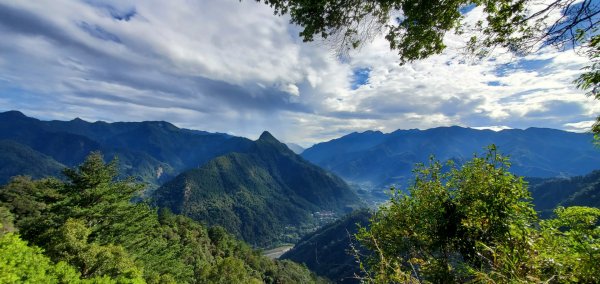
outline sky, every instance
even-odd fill
[[[448,35],[445,40],[449,47],[443,54],[400,66],[397,53],[389,50],[387,42],[380,36],[342,60],[323,42],[304,43],[298,36],[300,28],[289,23],[289,18],[274,16],[270,7],[250,0],[151,0],[139,1],[55,0],[22,1],[0,0],[0,111],[16,110],[40,119],[70,120],[78,117],[88,121],[129,121],[164,120],[185,128],[228,133],[255,139],[266,129],[280,140],[305,146],[339,137],[355,131],[377,130],[389,132],[399,129],[428,128],[454,125],[484,129],[546,127],[574,131],[586,131],[600,111],[600,103],[588,97],[572,83],[588,60],[574,52],[546,48],[524,57],[516,57],[499,50],[492,57],[476,61],[468,60],[461,52],[465,36]],[[477,7],[466,14],[467,21],[482,15]]]

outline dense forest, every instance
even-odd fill
[[[245,244],[237,240],[221,227],[205,227],[185,217],[172,214],[167,210],[158,211],[142,202],[132,203],[132,196],[143,187],[131,179],[117,180],[117,161],[106,164],[99,153],[91,154],[79,167],[65,169],[65,181],[52,178],[36,180],[21,176],[16,177],[0,189],[0,215],[2,226],[0,241],[0,283],[74,283],[78,282],[105,283],[310,283],[323,281],[301,266],[289,261],[276,261],[268,259]]]

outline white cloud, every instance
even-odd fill
[[[564,128],[569,131],[578,132],[586,132],[590,131],[591,127],[596,121],[594,120],[589,120],[587,121],[583,121],[571,123],[568,123],[564,124]]]
[[[373,130],[392,131],[399,128],[427,128],[445,125],[457,125],[484,128],[504,127],[519,128],[534,126],[575,130],[581,122],[592,120],[600,110],[600,104],[575,89],[572,83],[587,61],[570,51],[563,53],[549,48],[523,58],[514,58],[506,54],[498,54],[494,60],[486,60],[472,64],[457,54],[463,41],[460,37],[448,35],[447,40],[450,47],[446,53],[400,67],[397,55],[381,36],[342,63],[326,47],[318,43],[303,43],[297,36],[298,28],[288,24],[288,18],[273,16],[270,7],[251,1],[96,1],[0,1],[0,69],[0,99],[2,110],[17,109],[44,119],[70,119],[75,117],[113,121],[168,120],[182,127],[224,132],[255,138],[266,128],[282,140],[307,145],[355,131]],[[368,83],[352,91],[352,71],[356,68],[370,68]],[[474,10],[467,19],[472,21],[480,11]]]
[[[473,127],[473,129],[483,130],[487,129],[488,130],[496,131],[497,132],[502,130],[511,129],[512,129],[511,127],[499,125],[500,126],[489,126]]]

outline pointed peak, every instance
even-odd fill
[[[256,142],[258,142],[255,144],[260,147],[265,146],[269,146],[266,148],[271,148],[273,147],[283,152],[288,152],[293,153],[285,144],[281,142],[277,139],[270,133],[268,131],[264,131]]]
[[[75,122],[81,123],[82,122],[87,122],[82,119],[78,117],[77,117],[74,119],[70,121]]]
[[[258,140],[267,141],[275,141],[279,142],[274,136],[267,131],[264,131],[260,136]]]

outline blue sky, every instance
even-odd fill
[[[397,54],[388,50],[388,43],[380,36],[341,62],[324,42],[304,43],[298,37],[299,28],[290,24],[287,17],[275,17],[269,7],[249,0],[195,1],[178,0],[116,1],[85,0],[23,1],[0,0],[0,91],[0,111],[15,109],[37,118],[69,120],[78,117],[88,120],[122,121],[167,120],[181,127],[228,133],[254,138],[266,129],[282,140],[297,143],[305,146],[356,131],[379,130],[386,132],[402,129],[456,125],[490,129],[547,127],[576,131],[585,131],[600,111],[600,104],[584,95],[571,84],[588,60],[570,51],[560,52],[551,48],[546,48],[520,59],[499,50],[490,58],[474,61],[461,54],[465,36],[447,35],[448,51],[429,59],[400,66]],[[481,10],[467,8],[466,21],[474,22],[481,15]]]

